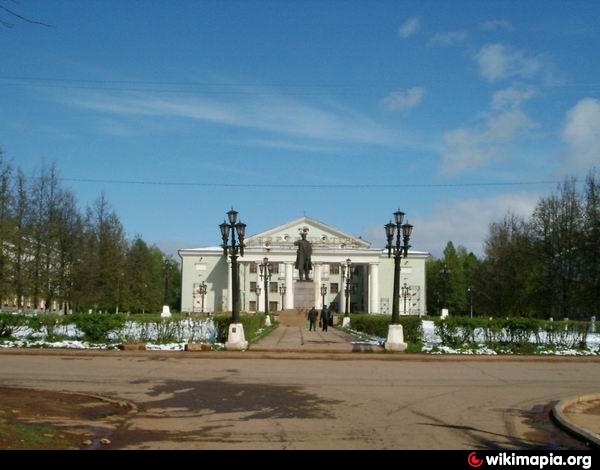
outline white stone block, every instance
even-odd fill
[[[267,315],[265,321],[265,326],[270,326],[272,325],[271,320],[269,315]]]
[[[443,308],[445,309],[442,309],[441,314],[441,318],[443,319],[448,317],[449,316],[449,312],[447,308]]]
[[[248,343],[245,339],[245,337],[242,323],[229,324],[228,339],[224,346],[228,350],[244,350],[248,348]]]
[[[403,334],[403,327],[399,324],[389,325],[387,341],[385,343],[385,350],[392,351],[403,351],[407,349],[407,345],[404,341]]]
[[[168,305],[163,305],[163,310],[162,308],[161,316],[162,318],[166,318],[171,317],[170,308]]]
[[[350,325],[350,317],[343,317],[342,326],[344,328],[348,328]]]

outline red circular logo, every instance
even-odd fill
[[[479,459],[477,456],[476,452],[473,452],[469,454],[468,459],[468,464],[472,467],[476,468],[480,467],[483,463],[483,459]]]

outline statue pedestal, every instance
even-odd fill
[[[233,323],[229,325],[228,335],[228,339],[224,346],[228,350],[246,350],[248,346],[248,343],[245,339],[244,331],[242,323]]]
[[[294,309],[309,309],[315,306],[315,285],[312,280],[308,281],[299,281],[294,282],[293,293],[294,291]]]

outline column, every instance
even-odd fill
[[[227,285],[227,308],[230,313],[233,309],[233,300],[232,295],[233,291],[232,280],[232,264],[230,260],[228,260],[228,264]]]
[[[340,263],[340,276],[339,287],[340,297],[339,295],[340,300],[338,309],[339,313],[345,313],[346,302],[345,287],[345,279],[346,267],[344,264],[345,260]]]
[[[378,271],[379,263],[369,263],[369,302],[370,308],[369,312],[374,314],[379,313],[379,278]]]
[[[294,263],[290,262],[286,262],[285,265],[286,292],[284,298],[285,309],[294,309],[294,299],[293,292],[294,288],[293,275]]]
[[[314,279],[315,297],[314,304],[317,309],[322,309],[322,299],[320,291],[321,287],[322,279],[322,263],[313,263],[314,271]]]

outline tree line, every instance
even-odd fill
[[[574,178],[566,178],[550,196],[540,198],[531,216],[527,219],[508,212],[502,220],[491,224],[485,241],[483,257],[479,258],[462,247],[456,248],[452,242],[448,242],[441,258],[428,261],[426,268],[427,276],[427,307],[430,314],[440,313],[441,308],[447,307],[451,314],[470,315],[472,309],[475,316],[520,316],[561,319],[587,319],[600,314],[600,180],[597,171],[593,169],[581,184]]]
[[[62,186],[56,165],[44,165],[36,176],[28,178],[20,168],[15,168],[0,149],[0,307],[8,307],[71,311],[104,311],[159,312],[165,300],[173,309],[179,309],[180,273],[179,264],[155,246],[149,246],[139,235],[128,241],[121,221],[102,193],[91,206],[81,210],[72,191]]]

